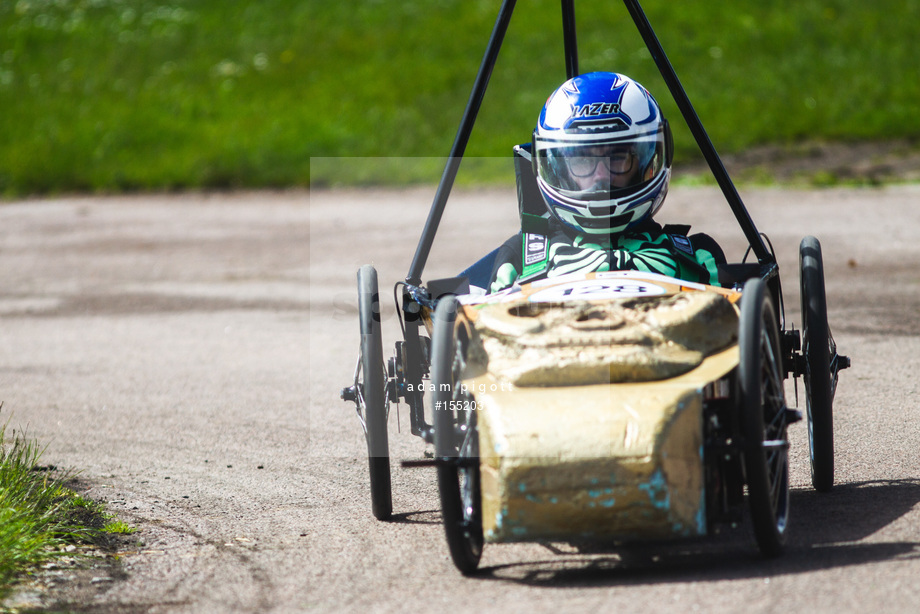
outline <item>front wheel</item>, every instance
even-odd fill
[[[358,411],[364,428],[367,443],[372,513],[377,519],[384,520],[392,515],[391,479],[387,427],[387,401],[385,395],[385,375],[383,359],[380,313],[377,273],[373,266],[365,265],[360,268],[357,274],[360,334],[361,338],[359,362],[355,385],[357,392]]]
[[[475,410],[471,409],[472,404],[460,385],[465,353],[465,339],[457,339],[456,317],[459,305],[454,297],[448,296],[440,300],[435,312],[432,343],[431,381],[434,392],[432,401],[435,451],[438,459],[438,483],[445,534],[452,560],[457,568],[465,575],[473,574],[478,567],[484,543],[482,524],[478,437]]]
[[[800,243],[800,274],[801,304],[803,323],[803,353],[805,360],[804,380],[806,397],[806,408],[812,482],[817,491],[827,491],[832,488],[834,480],[833,393],[831,366],[831,355],[837,353],[828,327],[823,261],[820,243],[814,236],[807,236]]]
[[[788,414],[784,396],[782,355],[776,314],[765,283],[760,279],[752,279],[745,284],[741,300],[739,327],[739,425],[744,444],[744,464],[752,523],[759,548],[765,556],[776,556],[783,552],[788,515],[789,495],[787,426]]]

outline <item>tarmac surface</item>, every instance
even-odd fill
[[[763,560],[746,524],[708,540],[627,548],[559,544],[486,545],[479,576],[464,579],[452,566],[443,536],[434,470],[400,468],[397,461],[422,457],[426,446],[409,432],[406,405],[390,414],[395,519],[380,523],[371,516],[363,435],[352,406],[339,400],[339,389],[350,384],[358,352],[355,272],[362,263],[377,266],[383,299],[407,273],[434,191],[332,191],[61,198],[0,203],[0,418],[47,445],[42,463],[80,471],[80,489],[139,530],[121,543],[118,557],[91,569],[40,576],[18,595],[25,604],[98,612],[519,612],[564,611],[669,612],[916,612],[920,604],[920,415],[916,374],[920,368],[920,184],[873,189],[741,190],[751,216],[774,247],[781,267],[787,322],[799,326],[798,241],[815,234],[823,244],[830,322],[841,353],[852,357],[853,367],[841,373],[835,406],[837,486],[827,495],[810,488],[804,423],[792,426],[791,515],[786,555]],[[450,277],[514,233],[517,222],[514,191],[459,191],[452,197],[423,278]],[[687,223],[716,237],[734,262],[744,257],[744,238],[720,194],[713,187],[674,187],[658,220]],[[400,329],[390,306],[383,312],[386,357]],[[804,408],[804,387],[798,382],[798,407]]]

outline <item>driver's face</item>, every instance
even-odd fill
[[[579,189],[584,190],[595,186],[603,191],[609,188],[619,188],[628,186],[636,183],[638,169],[637,156],[632,148],[624,148],[612,149],[608,147],[598,147],[584,151],[584,157],[573,158],[569,159],[569,166],[572,177]]]

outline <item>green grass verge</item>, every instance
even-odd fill
[[[359,172],[344,164],[311,168],[311,158],[364,157],[427,158],[447,155],[499,7],[499,0],[363,0],[359,2],[178,0],[10,0],[0,5],[0,195],[77,191],[290,186],[371,183],[436,182],[441,169],[412,170],[394,163]],[[852,140],[920,137],[920,80],[916,79],[915,58],[920,57],[920,0],[804,0],[712,2],[668,2],[647,0],[642,4],[720,153],[736,152],[758,144],[794,143],[802,139]],[[564,79],[559,0],[519,1],[467,152],[474,157],[508,156],[511,145],[528,140],[545,97]],[[674,123],[678,162],[698,156],[696,148],[621,2],[576,2],[581,70],[618,70],[636,78],[653,91]],[[475,181],[492,173],[467,167]]]
[[[8,594],[12,584],[26,572],[45,562],[61,555],[68,544],[98,543],[103,533],[130,533],[132,528],[105,515],[102,506],[79,496],[65,485],[68,476],[51,477],[51,470],[37,466],[42,450],[32,441],[17,433],[8,439],[6,425],[0,427],[0,599]]]

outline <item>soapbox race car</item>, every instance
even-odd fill
[[[392,357],[383,359],[377,270],[366,264],[357,272],[360,351],[352,383],[342,391],[342,399],[354,403],[367,440],[372,512],[381,521],[393,515],[387,422],[391,405],[403,399],[409,406],[411,432],[435,448],[432,456],[403,462],[403,467],[436,466],[443,524],[452,560],[463,574],[476,572],[484,543],[597,539],[619,543],[701,537],[714,533],[720,524],[739,523],[747,507],[758,546],[767,557],[782,553],[789,508],[788,428],[804,416],[785,402],[784,380],[803,377],[812,481],[818,491],[830,490],[834,480],[833,400],[839,371],[849,366],[849,359],[838,354],[828,325],[821,243],[806,236],[799,245],[802,331],[786,325],[777,259],[754,225],[637,1],[623,0],[750,244],[743,262],[718,264],[721,288],[638,271],[611,271],[549,278],[486,295],[494,251],[452,278],[422,282],[422,272],[514,6],[514,0],[504,0],[408,275],[394,289],[402,336]],[[521,224],[545,214],[526,147],[514,148]],[[569,78],[578,74],[573,0],[561,0],[566,67]]]

